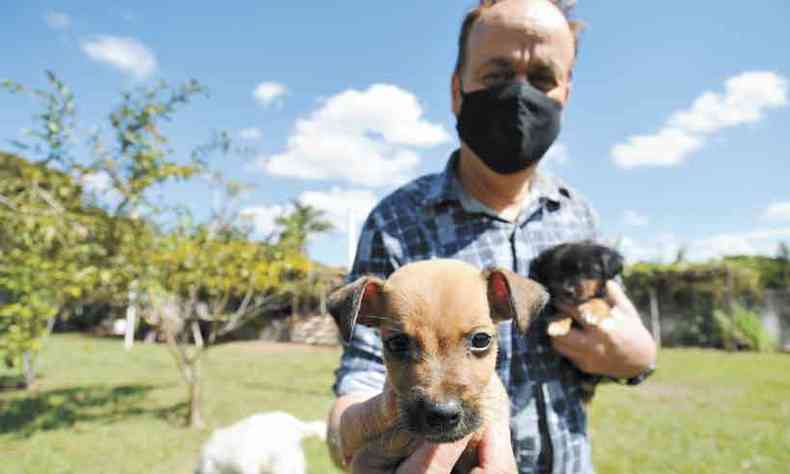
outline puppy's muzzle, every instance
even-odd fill
[[[479,417],[463,403],[457,399],[451,399],[444,401],[437,401],[424,398],[420,398],[410,403],[406,408],[407,416],[411,430],[424,436],[429,440],[435,442],[451,442],[459,439],[477,429],[480,423]]]
[[[438,431],[442,432],[449,431],[456,429],[461,420],[463,413],[461,403],[456,400],[452,400],[445,402],[434,402],[422,400],[417,404],[417,410],[423,413],[426,428],[430,431]]]

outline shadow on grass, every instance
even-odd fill
[[[24,388],[24,378],[20,375],[0,375],[0,392],[9,391],[13,391],[18,390]]]
[[[13,433],[20,437],[28,437],[36,432],[69,428],[78,423],[90,422],[99,423],[111,423],[131,417],[151,416],[163,419],[170,423],[181,423],[186,414],[186,403],[179,403],[171,406],[161,407],[146,406],[146,395],[150,392],[168,386],[140,385],[126,385],[114,387],[98,386],[77,387],[39,392],[32,392],[23,397],[0,401],[0,435]]]

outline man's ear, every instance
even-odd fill
[[[334,291],[329,297],[327,303],[328,309],[337,325],[344,342],[350,343],[355,325],[360,324],[373,327],[377,327],[380,320],[377,316],[381,316],[384,296],[382,291],[384,283],[379,277],[365,276]]]
[[[460,79],[457,72],[452,74],[451,81],[451,97],[452,111],[455,117],[459,117],[462,98],[461,97],[461,88]]]
[[[484,275],[487,280],[487,287],[488,299],[492,317],[495,322],[512,319],[521,333],[525,334],[530,323],[543,309],[549,300],[549,296],[544,287],[533,280],[519,275],[509,270],[497,268],[489,268],[484,271]]]

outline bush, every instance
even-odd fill
[[[755,312],[750,311],[739,305],[734,305],[732,313],[728,314],[721,310],[714,311],[714,317],[717,327],[717,331],[724,348],[728,350],[748,350],[762,352],[768,352],[774,350],[776,346],[776,342],[764,328],[759,316]]]

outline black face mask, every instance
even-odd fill
[[[501,174],[511,174],[525,169],[540,160],[558,136],[560,130],[561,104],[526,82],[518,81],[468,93],[460,92],[463,100],[456,128],[460,138],[492,171]]]

